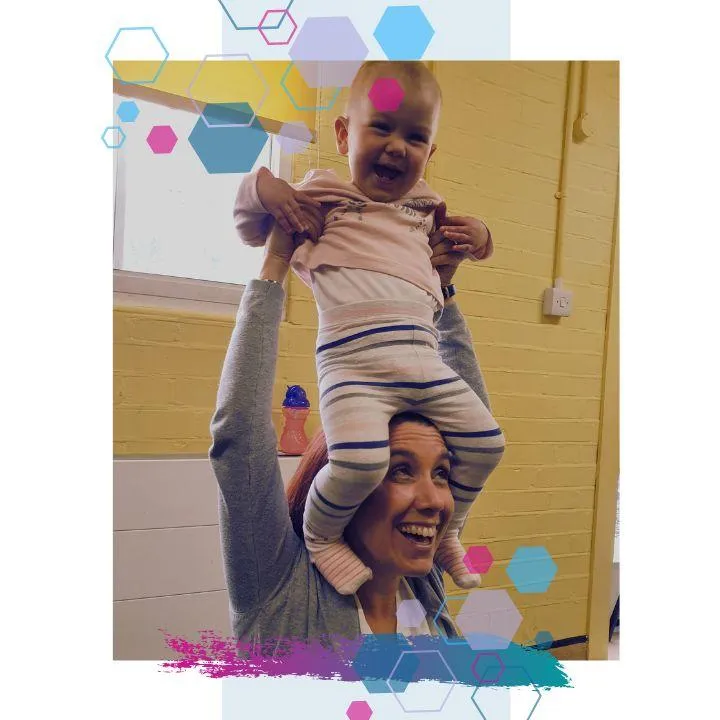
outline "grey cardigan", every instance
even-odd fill
[[[219,487],[219,514],[225,574],[229,593],[231,625],[236,638],[255,644],[275,639],[321,639],[329,636],[355,638],[360,634],[358,613],[353,596],[340,596],[311,563],[303,541],[293,532],[277,455],[277,439],[271,419],[271,404],[284,293],[281,284],[252,279],[245,288],[220,378],[216,409],[211,422],[212,443],[209,455]],[[463,378],[488,405],[483,378],[472,348],[472,339],[459,309],[454,303],[443,312],[436,326],[440,335],[440,352],[445,362]],[[427,577],[407,578],[415,594],[433,618],[446,599],[441,571],[435,566]],[[447,636],[458,635],[448,614],[443,610],[436,623]]]

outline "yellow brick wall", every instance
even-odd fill
[[[529,642],[538,630],[548,630],[558,639],[587,633],[589,574],[605,338],[618,158],[618,64],[607,61],[589,64],[587,103],[594,136],[570,147],[563,279],[574,294],[574,314],[558,322],[541,316],[542,292],[551,284],[566,85],[567,62],[434,63],[445,100],[435,156],[427,173],[432,186],[447,199],[450,213],[482,216],[492,228],[496,250],[489,263],[464,264],[457,274],[458,299],[470,326],[492,399],[494,413],[506,433],[509,446],[501,466],[491,478],[465,529],[464,542],[488,544],[496,559],[484,586],[508,588],[525,617],[516,640]],[[233,319],[129,308],[115,308],[115,451],[118,455],[207,453],[208,429],[219,373]],[[310,291],[294,277],[290,279],[286,320],[282,325],[274,407],[279,407],[286,383],[306,386],[314,409],[318,402],[313,359],[316,315]],[[545,595],[520,595],[511,588],[505,569],[517,545],[545,545],[558,564],[558,575]],[[336,154],[332,123],[344,100],[344,93],[332,112],[319,113],[314,123],[320,142],[295,159],[294,175],[299,179],[309,167],[330,167],[347,176],[345,164]],[[310,430],[318,425],[317,413],[310,415]]]

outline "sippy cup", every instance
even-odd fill
[[[289,455],[302,455],[308,444],[308,439],[303,426],[309,413],[310,404],[306,396],[305,390],[299,385],[288,386],[282,408],[283,415],[285,420],[279,444],[279,449],[281,453]]]

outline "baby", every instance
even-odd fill
[[[316,352],[322,425],[327,438],[330,461],[314,480],[304,511],[304,538],[313,562],[340,594],[352,594],[373,574],[343,540],[343,531],[359,506],[387,475],[390,454],[388,422],[395,414],[411,409],[434,422],[455,459],[450,485],[455,508],[434,558],[461,588],[478,587],[481,578],[467,569],[459,534],[471,505],[504,452],[504,436],[487,408],[467,384],[443,363],[438,351],[438,336],[433,320],[444,304],[439,276],[432,266],[429,239],[434,230],[435,213],[444,217],[444,202],[421,178],[435,147],[442,93],[433,75],[421,62],[367,62],[360,68],[351,88],[346,114],[335,121],[337,150],[348,158],[352,182],[343,181],[331,170],[312,170],[295,189],[263,168],[242,180],[234,213],[238,232],[246,245],[264,245],[274,218],[286,233],[309,231],[304,207],[321,207],[325,225],[317,243],[308,239],[295,251],[291,267],[312,288],[318,308],[319,330]],[[439,229],[478,259],[489,256],[493,246],[486,228],[475,234],[466,225]],[[376,79],[393,77],[405,91],[399,109],[378,112],[369,93]],[[436,527],[396,527],[410,543],[431,544]]]

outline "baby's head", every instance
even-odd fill
[[[364,62],[353,81],[345,114],[335,120],[337,147],[340,154],[348,156],[352,182],[370,199],[382,202],[391,202],[404,196],[422,176],[428,161],[436,148],[433,143],[437,130],[442,98],[439,85],[430,70],[420,62],[378,62]],[[368,95],[378,78],[395,78],[404,92],[402,101],[397,110],[378,111]]]

